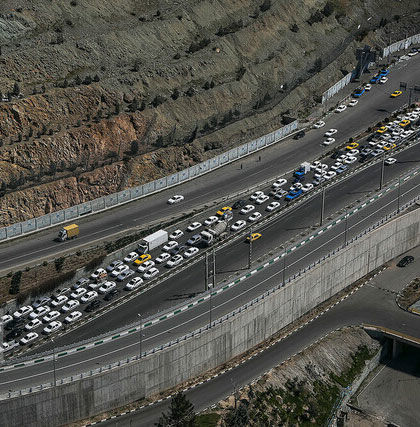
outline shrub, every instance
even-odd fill
[[[130,153],[133,155],[137,155],[139,150],[139,144],[137,140],[132,140],[130,146]]]
[[[23,271],[18,271],[13,274],[9,291],[10,294],[14,295],[19,293],[21,280],[22,272]]]
[[[330,1],[328,1],[325,5],[322,11],[323,15],[327,17],[331,15],[334,11],[334,4]]]
[[[94,270],[100,266],[104,260],[105,258],[105,254],[101,255],[100,255],[94,258],[89,262],[86,265],[84,269],[86,270],[84,271],[90,271]]]
[[[194,53],[202,49],[208,45],[209,43],[210,45],[210,39],[206,38],[204,38],[200,40],[192,43],[188,49],[188,53]]]
[[[171,96],[172,99],[175,100],[179,97],[180,93],[178,88],[175,88],[172,93]]]
[[[264,12],[270,9],[271,5],[271,0],[264,0],[264,1],[261,5],[259,9],[260,9],[261,12]]]
[[[65,258],[63,257],[61,257],[54,260],[54,264],[57,272],[63,271],[62,270],[65,260]]]
[[[290,28],[291,31],[295,33],[297,33],[299,30],[299,28],[297,24],[295,22]]]

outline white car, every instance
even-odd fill
[[[177,241],[168,241],[166,245],[162,248],[163,251],[168,252],[173,249],[179,246]]]
[[[20,344],[13,340],[8,342],[3,342],[1,347],[4,353],[11,350]]]
[[[343,167],[343,163],[342,162],[338,162],[338,161],[333,165],[332,165],[330,169],[333,171],[337,171],[337,169],[339,169],[342,165]]]
[[[8,323],[13,320],[13,316],[9,315],[3,315],[1,318],[1,323],[4,325]]]
[[[284,196],[285,196],[289,193],[286,190],[282,189],[277,192],[276,193],[274,197],[274,198],[278,200],[282,200]]]
[[[81,287],[77,289],[72,293],[71,292],[70,297],[73,299],[77,299],[79,298],[87,292],[87,289]]]
[[[88,291],[86,294],[81,297],[81,301],[82,303],[86,303],[93,300],[94,299],[98,297],[98,293],[95,291]]]
[[[287,180],[283,178],[277,180],[272,184],[272,188],[276,189],[281,187],[285,185],[287,182]]]
[[[335,138],[329,137],[330,138],[326,138],[323,142],[323,145],[327,146],[332,144],[336,141]]]
[[[323,170],[325,171],[328,170],[329,166],[327,164],[323,163],[322,163],[314,170],[317,172],[319,172]]]
[[[344,162],[349,156],[350,155],[342,154],[344,155],[340,155],[337,159],[337,161],[342,162]]]
[[[52,309],[48,306],[43,306],[39,307],[32,312],[30,313],[29,318],[32,319],[38,318],[38,317],[43,315],[49,312]]]
[[[308,183],[304,185],[303,184],[302,190],[303,192],[307,192],[313,189],[314,185],[312,183]]]
[[[43,333],[48,334],[52,333],[58,330],[62,327],[62,323],[59,321],[53,321],[47,325],[43,330]]]
[[[61,308],[61,312],[66,313],[72,310],[80,305],[80,302],[77,300],[70,300]]]
[[[302,188],[303,186],[303,184],[299,182],[298,182],[294,184],[289,188],[289,191],[296,191]]]
[[[111,264],[106,267],[106,272],[110,273],[111,272],[117,268],[119,266],[123,264],[123,261],[119,260],[114,260],[116,261],[111,262]],[[103,269],[100,269],[96,270],[101,272],[98,274],[103,274],[103,272],[101,271],[99,271]]]
[[[82,313],[79,311],[75,311],[71,313],[64,319],[64,322],[69,323],[71,323],[77,320],[81,317],[82,317]]]
[[[42,325],[42,321],[40,319],[36,318],[32,320],[27,324],[25,325],[25,329],[29,331],[37,328]]]
[[[268,195],[264,195],[262,196],[257,199],[256,199],[255,203],[258,205],[260,205],[264,203],[268,200],[269,200],[269,196]]]
[[[44,323],[48,323],[54,320],[60,316],[60,314],[58,311],[52,310],[54,311],[51,311],[44,316],[42,320]]]
[[[349,151],[349,155],[351,156],[355,156],[360,154],[360,151],[357,149],[353,149]]]
[[[169,235],[169,237],[171,240],[175,240],[181,238],[184,234],[184,232],[179,229],[178,229],[174,231]]]
[[[413,56],[417,55],[418,52],[416,51],[411,51],[413,52],[409,52],[408,55],[409,57],[413,57]]]
[[[196,247],[193,246],[184,252],[184,256],[185,258],[189,258],[193,256],[199,252],[199,249]]]
[[[379,81],[380,84],[383,84],[387,82],[388,81],[388,77],[384,77],[386,76],[382,77]]]
[[[325,126],[325,122],[321,120],[317,122],[314,125],[313,124],[314,128],[320,128],[324,126]]]
[[[394,158],[390,157],[391,158],[387,158],[384,163],[387,165],[391,165],[397,162],[398,161]]]
[[[93,280],[95,280],[100,276],[107,273],[105,269],[101,268],[98,268],[95,272],[91,274],[90,278]]]
[[[403,138],[409,137],[414,131],[410,129],[404,131],[399,135]]]
[[[147,280],[148,280],[154,277],[158,274],[159,274],[159,271],[156,267],[152,268],[144,274],[143,278]]]
[[[262,191],[256,191],[255,193],[250,196],[250,200],[254,201],[258,199],[259,198],[264,195],[264,192]]]
[[[117,276],[117,281],[123,281],[135,274],[135,271],[131,269],[128,269],[124,271]]]
[[[364,88],[366,91],[370,91],[372,87],[372,85],[370,84],[366,84],[365,86],[364,84]]]
[[[143,273],[148,271],[155,266],[155,262],[151,260],[148,260],[138,267],[137,270],[139,273]]]
[[[215,223],[219,220],[219,218],[215,216],[210,216],[209,218],[204,221],[204,225],[209,226]]]
[[[237,231],[245,227],[246,226],[246,222],[243,220],[238,220],[231,226],[231,230],[233,231]]]
[[[166,266],[170,268],[174,267],[180,264],[183,260],[183,256],[179,254],[174,256],[167,262]]]
[[[106,281],[98,290],[98,291],[100,294],[104,294],[107,293],[113,289],[117,288],[116,287],[116,283],[112,281]]]
[[[119,266],[116,269],[111,272],[110,276],[115,278],[121,274],[122,273],[129,269],[129,266],[123,264]]]
[[[333,171],[330,171],[326,173],[324,177],[328,180],[334,178],[337,174],[337,173]]]
[[[324,136],[326,137],[330,137],[338,132],[338,130],[336,129],[332,129],[334,128],[330,129],[326,132],[325,132]]]
[[[13,313],[13,317],[16,319],[27,316],[28,315],[33,311],[33,308],[30,306],[22,306],[22,307]]]
[[[135,261],[139,256],[140,255],[135,252],[131,252],[124,258],[124,262],[128,262],[127,263]]]
[[[27,335],[20,339],[19,343],[21,344],[19,345],[25,345],[29,343],[34,341],[34,340],[38,338],[39,335],[35,332],[31,332],[27,334]]]
[[[57,298],[52,300],[50,305],[54,308],[56,308],[64,304],[68,301],[69,298],[67,297],[68,296],[62,295],[58,297]]]
[[[247,205],[245,206],[241,209],[240,213],[245,215],[246,214],[250,213],[251,212],[255,209],[255,206],[253,205]]]
[[[346,110],[347,108],[347,106],[342,104],[343,105],[339,105],[335,110],[336,113],[340,113]]]
[[[344,162],[346,164],[351,164],[357,161],[357,157],[353,156],[349,156]]]
[[[173,204],[178,203],[184,200],[184,196],[180,195],[175,195],[169,199],[167,203],[169,204]]]
[[[278,208],[280,205],[280,203],[275,201],[271,202],[268,206],[267,204],[266,211],[271,212]]]
[[[321,178],[325,178],[325,176],[327,172],[325,171],[320,171],[322,172],[318,172],[314,174],[314,177],[316,180],[320,180]]]
[[[163,253],[161,253],[155,260],[155,262],[160,264],[165,262],[171,258],[171,255],[169,253],[165,252]]]
[[[256,212],[252,213],[248,218],[248,221],[253,222],[254,222],[261,218],[262,216],[262,214],[258,212]]]
[[[376,149],[372,151],[371,155],[374,157],[378,156],[384,153],[385,151],[382,149]]]
[[[348,104],[349,107],[353,107],[357,105],[358,104],[358,100],[354,99],[355,100],[351,100]]]
[[[201,227],[202,227],[202,224],[199,222],[194,222],[188,226],[187,229],[187,230],[191,232],[196,230]]]
[[[315,161],[311,164],[310,168],[313,170],[320,166],[321,165],[321,161],[315,160],[317,161]]]
[[[127,290],[131,290],[135,289],[140,286],[143,282],[143,279],[139,277],[135,277],[132,279],[126,284],[125,289]]]

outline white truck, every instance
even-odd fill
[[[226,230],[228,226],[227,221],[222,220],[218,222],[212,227],[204,230],[203,230],[200,234],[202,238],[202,241],[205,245],[209,246],[214,242],[221,239],[227,234]]]
[[[139,242],[138,247],[138,251],[142,254],[148,253],[159,246],[168,242],[168,232],[164,230],[159,230],[150,235],[145,237]]]

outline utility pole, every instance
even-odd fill
[[[248,269],[252,268],[251,267],[252,257],[252,227],[250,227],[249,242],[249,246],[248,263]]]
[[[142,358],[142,318],[141,314],[138,314],[140,326],[139,331],[140,331],[139,344],[139,357]]]
[[[51,340],[53,344],[53,371],[54,387],[54,391],[56,387],[56,365],[55,348],[55,344],[53,339],[51,339]]]
[[[213,288],[216,284],[216,258],[215,249],[213,249],[213,279],[212,286]]]
[[[286,257],[287,249],[285,245],[284,249],[283,264],[282,281],[284,286],[285,283],[285,278],[286,262]]]
[[[347,246],[347,233],[348,223],[348,219],[347,208],[345,211],[345,223],[344,240],[344,247]]]
[[[210,289],[210,293],[209,302],[210,306],[209,313],[209,324],[211,329],[212,325],[212,289]]]
[[[385,157],[385,152],[382,157],[381,169],[380,182],[380,186],[379,190],[382,190],[384,177],[384,173]]]
[[[397,206],[397,213],[400,213],[400,195],[401,189],[400,191],[401,187],[401,177],[399,177],[398,189]]]
[[[320,222],[320,226],[322,226],[324,220],[324,216],[325,200],[325,186],[323,186],[322,191],[321,209]]]
[[[209,274],[208,259],[208,253],[206,250],[205,255],[205,291],[209,290],[208,289],[208,278]]]

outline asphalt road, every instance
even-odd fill
[[[9,270],[36,260],[41,260],[80,246],[85,245],[140,226],[170,218],[221,197],[238,192],[247,187],[275,176],[279,176],[304,161],[313,159],[332,148],[319,146],[326,128],[335,128],[339,129],[336,145],[342,143],[366,128],[373,125],[408,101],[405,94],[395,99],[390,99],[389,94],[398,87],[400,81],[406,81],[410,85],[418,82],[417,72],[420,62],[420,57],[416,56],[409,61],[405,61],[392,68],[389,82],[384,85],[377,85],[368,93],[363,96],[356,107],[347,109],[344,113],[330,115],[325,128],[311,131],[301,140],[295,141],[290,138],[263,151],[177,187],[103,213],[77,220],[81,233],[78,239],[60,244],[53,241],[60,227],[52,228],[19,240],[2,243],[0,247],[0,270]],[[185,202],[172,207],[166,204],[167,199],[176,193],[185,195]],[[261,161],[256,160],[261,156]]]
[[[127,337],[118,339],[91,349],[57,359],[57,379],[64,378],[81,371],[85,372],[100,365],[124,359],[128,356],[138,353],[139,338],[138,334],[133,334]],[[257,296],[281,281],[283,263],[280,262],[272,265],[234,287],[212,298],[212,311],[213,319],[217,318]],[[144,329],[143,350],[154,348],[186,333],[207,324],[209,320],[209,303],[203,303],[170,319],[161,322],[149,328]],[[345,224],[341,223],[311,241],[290,254],[286,259],[286,278],[318,259],[331,250],[343,244],[344,228]],[[0,373],[0,392],[19,389],[51,381],[52,371],[51,361]],[[369,225],[373,223],[389,212],[395,209],[397,195],[395,191],[389,193],[376,203],[349,217],[347,228],[347,239],[359,233]],[[401,194],[402,202],[412,199],[418,192],[420,177],[408,182],[401,187]],[[109,319],[114,319],[113,315],[108,314],[98,319],[87,327],[80,329],[78,333],[89,330],[97,331],[101,324]],[[115,314],[127,313],[129,308],[125,307]],[[57,338],[55,345],[59,345],[62,338]],[[139,298],[136,304],[141,304],[143,299]],[[266,233],[271,235],[276,233]]]
[[[213,405],[233,393],[234,387],[239,388],[250,383],[273,367],[279,364],[323,336],[340,327],[368,323],[386,327],[419,337],[420,317],[404,311],[399,308],[395,302],[396,293],[402,289],[410,280],[419,276],[420,272],[420,265],[417,261],[402,270],[395,266],[399,258],[391,263],[390,267],[341,303],[335,306],[318,318],[290,336],[274,345],[250,360],[208,382],[202,384],[186,392],[187,398],[194,404],[196,411],[200,411]],[[101,425],[116,426],[149,426],[156,422],[163,411],[167,411],[169,404],[169,399],[120,418],[101,423]],[[420,247],[408,252],[418,260],[420,256]]]
[[[60,347],[88,339],[137,321],[140,312],[143,319],[169,309],[175,305],[186,301],[203,293],[205,286],[205,261],[201,260],[157,286],[124,304],[124,309],[118,307],[90,322],[88,327],[84,326],[54,340],[56,346]],[[262,232],[263,237],[252,245],[252,255],[255,265],[269,253],[282,252],[279,248],[292,238],[299,239],[299,234],[319,224],[322,197],[318,195],[282,216],[277,220],[261,227],[255,227],[254,231]],[[325,218],[359,200],[364,200],[368,194],[372,194],[379,187],[381,164],[376,164],[328,190],[325,201]],[[216,252],[216,283],[221,284],[227,279],[236,277],[238,273],[245,274],[248,268],[249,245],[242,239],[238,239]],[[392,194],[348,218],[348,238],[397,208],[397,202],[388,204],[391,199],[397,197],[396,190]],[[396,156],[399,162],[384,169],[384,182],[393,180],[409,168],[420,166],[420,143]],[[339,245],[335,240],[329,242],[332,233],[338,233],[344,242],[344,223],[335,230],[318,237],[304,248],[311,247],[318,258],[327,251]],[[420,181],[420,177],[401,185],[401,204],[415,197],[419,193],[417,185]],[[293,264],[301,252],[295,252],[287,257],[287,276],[294,274],[299,269],[310,263],[306,258],[300,263]],[[51,349],[51,344],[46,344],[35,351]],[[261,288],[256,291],[261,293]]]

